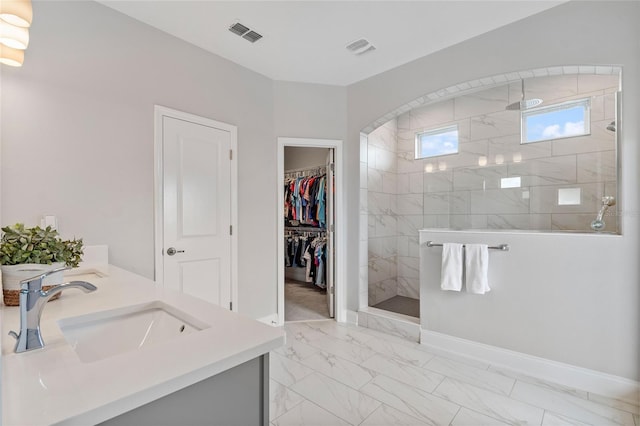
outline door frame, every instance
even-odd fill
[[[168,117],[210,127],[229,132],[230,136],[230,147],[232,151],[230,169],[230,218],[232,230],[230,245],[230,261],[231,293],[232,311],[238,312],[238,269],[237,209],[237,127],[229,124],[159,105],[154,105],[154,281],[159,286],[164,287],[163,266],[163,242],[164,238],[163,189],[163,117]]]
[[[335,189],[336,193],[334,209],[335,219],[335,232],[334,237],[336,254],[335,259],[335,278],[334,282],[335,292],[335,320],[339,322],[346,322],[346,264],[344,263],[346,246],[345,242],[346,232],[346,214],[344,203],[344,196],[345,192],[343,166],[343,140],[277,137],[277,197],[278,201],[277,208],[277,276],[277,325],[284,325],[285,303],[284,234],[284,217],[283,213],[284,199],[283,189],[284,185],[284,146],[297,147],[322,148],[334,148],[334,157]]]

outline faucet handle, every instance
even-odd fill
[[[46,271],[38,275],[20,281],[21,290],[26,290],[30,291],[34,290],[38,291],[42,289],[42,285],[43,281],[46,277],[59,272],[69,269],[69,267],[66,266],[58,268],[52,270]]]

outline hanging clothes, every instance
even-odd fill
[[[289,230],[288,234],[285,238],[285,267],[305,268],[305,281],[324,289],[326,288],[327,265],[326,261],[327,252],[326,233],[320,232],[315,235],[308,235]]]
[[[294,177],[285,179],[284,192],[285,197],[284,206],[284,210],[285,218],[290,225],[297,221],[299,225],[326,228],[326,175],[312,175],[314,176]]]

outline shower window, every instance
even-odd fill
[[[521,119],[522,129],[521,136],[523,144],[565,138],[579,136],[585,136],[590,134],[590,101],[588,98],[568,102],[526,110],[522,112]]]
[[[416,134],[415,143],[415,158],[420,159],[453,154],[458,154],[458,125],[456,125],[425,131]]]

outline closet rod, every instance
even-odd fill
[[[313,172],[323,172],[319,174],[327,173],[326,172],[326,165],[320,165],[318,166],[310,167],[295,169],[286,170],[284,173],[285,176],[289,174],[293,174],[298,173],[315,171]]]
[[[285,230],[298,231],[307,231],[322,232],[326,232],[326,228],[321,228],[309,226],[285,226]]]

